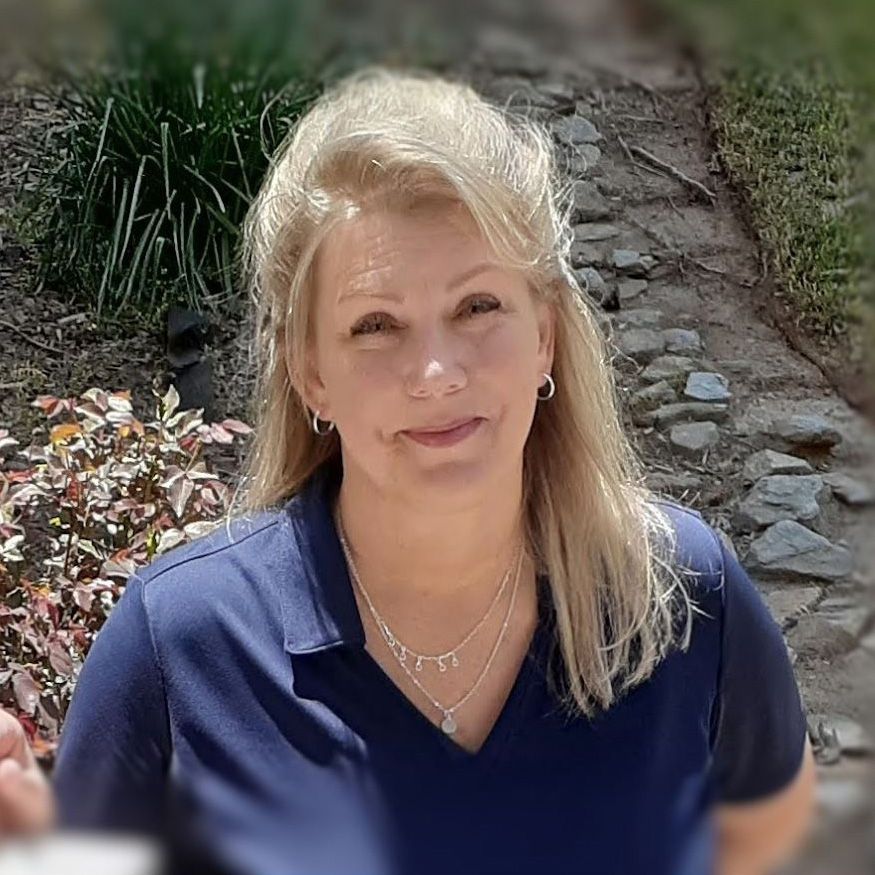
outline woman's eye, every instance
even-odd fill
[[[351,334],[354,336],[376,333],[387,320],[386,314],[371,314],[358,322],[352,329]]]
[[[371,335],[382,332],[383,328],[387,327],[391,321],[391,317],[383,313],[374,313],[362,318],[351,330],[351,336]],[[469,299],[462,312],[476,315],[493,311],[500,308],[500,303],[493,298],[480,296]]]
[[[468,306],[471,312],[480,313],[490,312],[500,307],[499,302],[492,298],[486,297],[478,297],[476,298],[472,298]]]

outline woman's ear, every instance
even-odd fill
[[[550,301],[539,300],[536,305],[539,340],[538,353],[542,360],[542,367],[544,372],[551,373],[553,365],[555,350],[556,316],[556,309]]]
[[[288,368],[289,378],[293,386],[309,409],[313,411],[319,410],[321,419],[330,419],[328,404],[325,386],[319,374],[316,359],[309,351],[305,356],[304,369],[301,374],[292,366]]]

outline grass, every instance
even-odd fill
[[[133,312],[148,325],[160,320],[171,302],[216,313],[235,304],[235,254],[239,224],[267,166],[268,157],[290,124],[319,92],[317,84],[302,77],[280,77],[275,71],[246,64],[242,59],[209,65],[188,56],[167,54],[157,66],[92,73],[52,83],[47,94],[67,119],[46,144],[43,161],[35,168],[36,186],[18,213],[18,230],[39,251],[38,286],[49,285],[90,303],[98,318]]]
[[[810,0],[700,0],[667,0],[663,3],[707,59],[709,77],[717,84],[712,113],[717,143],[726,168],[746,196],[751,218],[779,290],[795,313],[797,323],[828,339],[857,333],[867,323],[873,338],[873,305],[867,196],[871,157],[867,152],[873,130],[870,101],[875,92],[875,67],[871,59],[871,16],[862,0],[827,5]]]

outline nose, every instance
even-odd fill
[[[467,377],[458,343],[449,333],[441,328],[436,328],[421,336],[412,345],[411,358],[406,375],[407,391],[414,397],[438,396],[451,393],[465,386],[467,382]]]

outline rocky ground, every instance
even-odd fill
[[[737,199],[722,171],[709,133],[705,90],[694,66],[671,43],[635,32],[635,22],[601,3],[590,3],[585,14],[558,3],[545,29],[488,27],[477,34],[474,49],[451,65],[491,99],[527,107],[553,129],[559,153],[576,182],[574,266],[603,305],[628,427],[646,462],[650,486],[699,509],[725,535],[760,589],[784,632],[810,718],[820,777],[816,829],[803,857],[784,870],[784,875],[872,872],[873,729],[875,725],[875,631],[873,627],[875,487],[875,429],[839,396],[820,370],[790,347],[767,307],[772,291]],[[132,389],[141,416],[153,411],[151,384],[167,382],[167,367],[160,338],[144,334],[109,339],[93,332],[89,320],[52,293],[26,294],[27,253],[6,238],[0,251],[0,389],[0,424],[25,441],[38,420],[26,403],[41,392],[78,393],[91,386]],[[251,386],[247,328],[218,325],[210,352],[217,414],[247,419]],[[29,132],[38,130],[46,110],[13,80],[0,96],[0,131],[6,155],[24,154]],[[8,208],[17,165],[13,159],[0,180],[0,208]],[[224,459],[231,476],[236,460]]]

